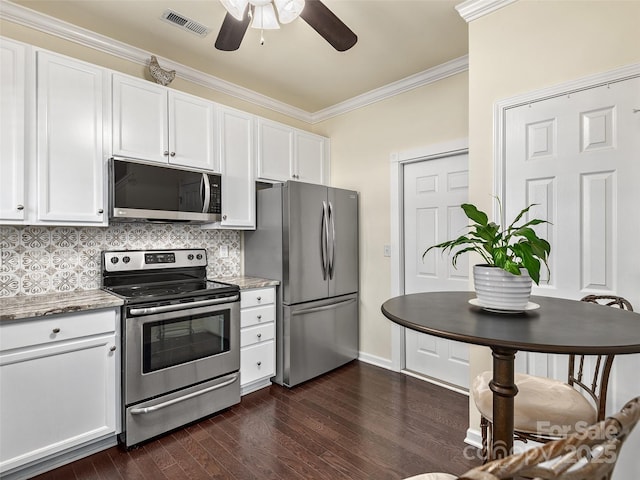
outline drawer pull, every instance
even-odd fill
[[[262,366],[261,365],[261,361],[258,361],[257,364],[258,367]]]
[[[262,333],[258,333],[257,336],[258,339],[260,339],[262,335],[260,334]]]
[[[112,352],[116,351],[117,347],[114,345],[110,347],[110,351]]]
[[[260,320],[262,319],[262,315],[257,315],[257,319]]]
[[[57,334],[60,333],[61,329],[56,327],[57,328],[55,328],[52,330],[53,334]]]
[[[261,300],[261,296],[258,296],[257,299],[258,302],[262,301]]]

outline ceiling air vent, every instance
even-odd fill
[[[202,37],[204,37],[210,33],[211,29],[172,10],[168,9],[163,12],[161,19],[169,23]]]

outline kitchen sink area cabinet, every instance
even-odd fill
[[[150,82],[115,73],[112,78],[113,82],[113,126],[112,131],[113,155],[140,159],[148,161],[202,169],[220,173],[220,166],[216,155],[215,134],[216,104],[207,100],[175,91]]]
[[[24,478],[88,454],[82,447],[91,451],[90,446],[104,441],[114,446],[119,427],[119,359],[118,336],[119,309],[104,308],[88,311],[50,315],[28,320],[10,321],[0,323],[0,467],[0,475],[9,478]],[[48,461],[54,464],[42,467]]]
[[[257,157],[256,168],[258,180],[279,181],[296,180],[311,183],[328,184],[328,157],[329,147],[327,138],[290,127],[286,125],[261,118],[257,118]]]
[[[241,390],[243,395],[272,384],[269,379],[275,375],[275,318],[276,314],[275,297],[275,287],[241,290],[241,367],[240,371],[241,377]]]
[[[26,58],[29,47],[23,44],[4,39],[0,44],[0,99],[2,107],[0,111],[0,160],[0,222],[21,223],[25,220],[25,177],[24,164],[25,146]]]

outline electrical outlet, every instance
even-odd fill
[[[227,258],[229,254],[228,247],[227,245],[220,245],[219,248],[219,257],[222,258]]]
[[[391,257],[391,246],[389,245],[384,245],[384,248],[383,253],[384,257]]]

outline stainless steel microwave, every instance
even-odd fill
[[[207,223],[221,220],[221,175],[169,166],[153,165],[120,158],[111,158],[109,164],[110,208],[110,218],[115,221],[181,222]]]

